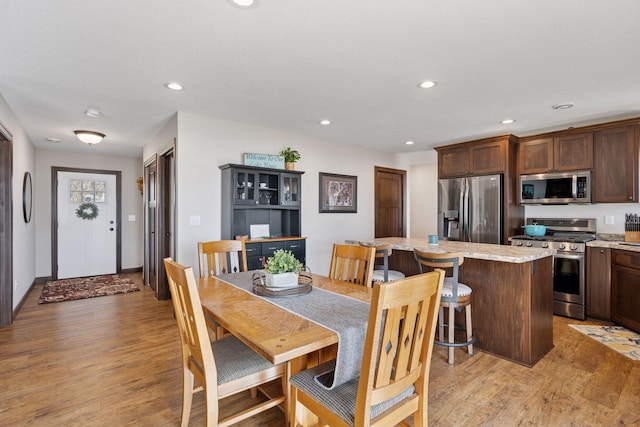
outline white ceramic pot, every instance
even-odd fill
[[[298,286],[298,274],[289,272],[289,273],[272,274],[265,272],[266,279],[266,283],[268,287],[281,288]]]

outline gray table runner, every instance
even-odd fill
[[[335,332],[339,338],[338,350],[335,369],[332,376],[330,372],[318,378],[318,382],[329,390],[359,376],[369,313],[369,304],[341,295],[317,288],[313,288],[311,292],[300,296],[281,298],[272,298],[255,295],[269,302],[307,319]],[[252,277],[255,271],[232,274],[219,275],[218,278],[253,295]]]

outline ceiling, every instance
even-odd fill
[[[599,0],[447,0],[259,0],[257,7],[246,10],[231,6],[227,0],[3,0],[2,5],[2,35],[0,39],[0,91],[37,148],[133,156],[141,156],[141,149],[177,110],[397,153],[429,150],[433,146],[510,133],[520,136],[619,119],[640,117],[640,1],[632,0],[603,1]],[[104,142],[90,147],[79,142],[72,132],[76,129],[90,129],[107,134]],[[185,91],[171,92],[162,84],[173,81],[183,83]],[[435,80],[439,84],[430,90],[416,86],[425,80]],[[84,114],[87,108],[98,109],[103,115],[95,119]],[[575,103],[572,109],[553,110],[553,104]],[[508,118],[517,120],[508,126],[499,122]],[[319,125],[320,119],[331,119],[330,126]],[[60,138],[60,143],[46,142],[46,138]]]

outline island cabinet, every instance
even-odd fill
[[[599,130],[594,133],[594,169],[592,183],[593,187],[592,198],[592,203],[629,203],[638,201],[638,180],[639,140],[640,136],[639,125],[635,124]]]
[[[503,173],[508,170],[509,152],[509,143],[516,139],[511,135],[507,135],[494,138],[473,141],[435,148],[438,153],[438,174],[439,178],[443,178],[460,177],[478,175],[486,175],[498,173]]]
[[[607,321],[611,321],[611,249],[600,247],[587,247],[587,263],[586,296],[587,302],[586,313],[588,317],[595,318]]]
[[[624,250],[612,249],[612,275],[611,292],[612,296],[611,303],[611,317],[613,321],[637,332],[640,332],[640,252],[636,252]]]
[[[253,240],[246,241],[246,246],[249,268],[262,268],[262,257],[271,256],[276,249],[290,249],[301,262],[305,263],[305,239],[301,237],[301,177],[304,172],[279,169],[263,168],[241,165],[227,164],[220,166],[222,177],[221,205],[222,209],[221,222],[221,234],[223,239],[233,239],[237,236],[250,236]],[[252,227],[262,229],[261,240],[257,241],[251,232]]]
[[[553,346],[553,287],[552,264],[554,251],[546,249],[520,248],[509,246],[448,241],[442,241],[437,245],[429,245],[428,239],[395,238],[377,238],[366,242],[372,244],[390,244],[393,252],[389,259],[389,268],[411,276],[420,272],[413,252],[415,248],[432,252],[463,252],[464,261],[459,270],[459,280],[472,288],[472,312],[473,333],[476,337],[474,347],[528,367],[535,365]],[[348,239],[346,243],[361,243]],[[456,315],[464,316],[464,310]]]
[[[542,138],[528,139],[522,139],[519,145],[518,156],[518,164],[519,174],[531,174],[560,171],[589,170],[593,169],[593,132],[583,132],[582,133],[568,134]]]

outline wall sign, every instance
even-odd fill
[[[279,155],[275,155],[252,153],[244,153],[244,165],[249,166],[263,167],[267,168],[284,169],[284,157]]]

